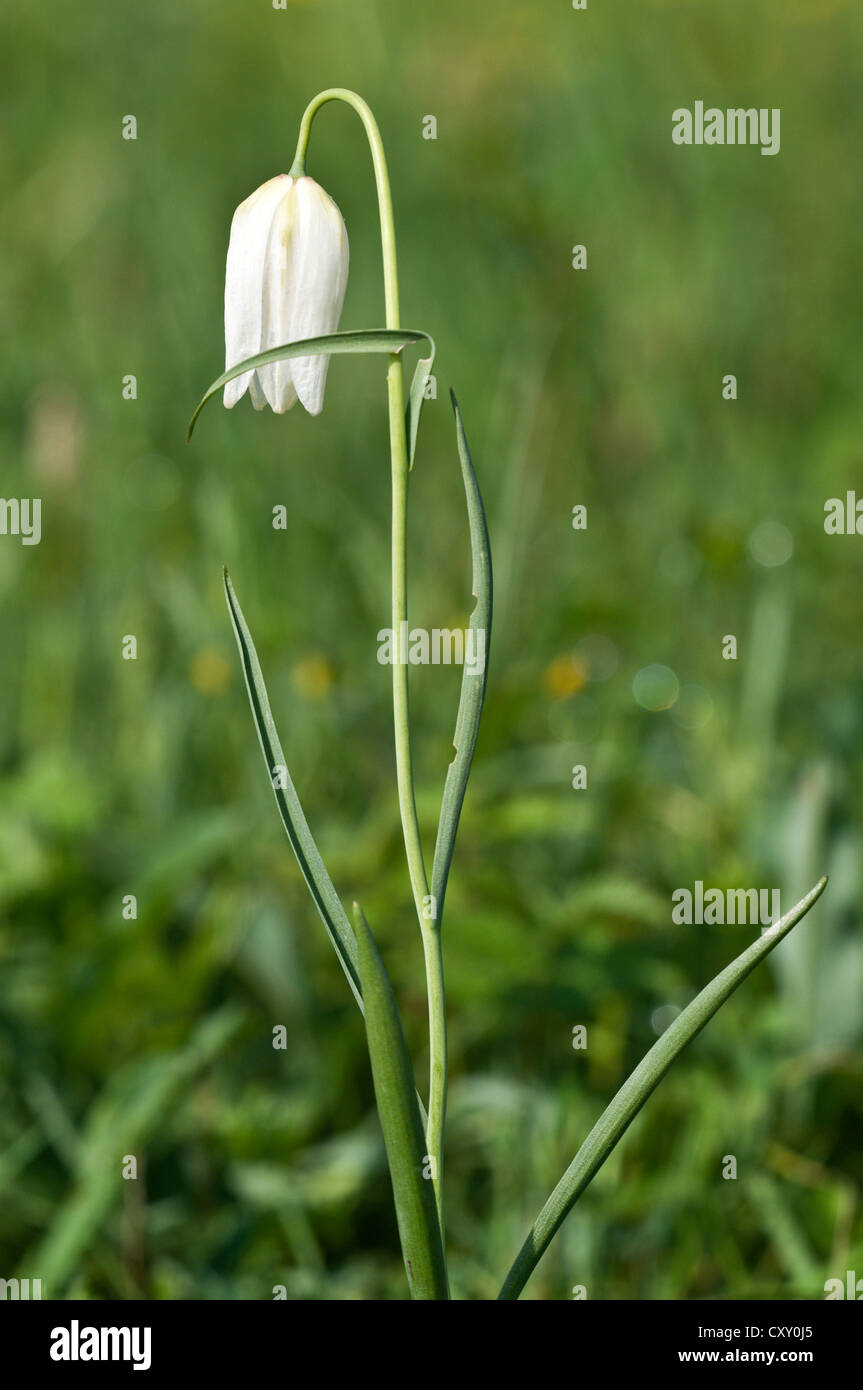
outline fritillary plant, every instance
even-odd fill
[[[430,1068],[426,1108],[417,1091],[396,998],[374,936],[358,903],[348,918],[317,847],[287,768],[251,634],[226,570],[223,583],[255,725],[284,828],[364,1019],[375,1096],[385,1147],[409,1292],[414,1299],[435,1300],[450,1298],[444,1218],[444,1146],[447,1099],[447,1043],[442,934],[447,883],[486,692],[492,612],[492,564],[485,512],[457,401],[452,395],[457,446],[469,522],[475,605],[470,624],[485,660],[464,666],[454,739],[455,756],[447,770],[430,876],[425,862],[415,801],[408,694],[407,549],[408,480],[416,449],[421,410],[436,348],[428,332],[401,328],[393,207],[383,143],[372,111],[358,95],[345,89],[327,89],[312,99],[303,116],[292,170],[268,181],[241,204],[233,218],[226,268],[225,309],[226,369],[208,388],[189,423],[189,439],[202,407],[222,389],[229,409],[248,391],[255,408],[284,413],[298,401],[313,415],[322,410],[329,358],[334,354],[380,354],[386,356],[392,489],[392,631],[396,646],[392,668],[397,790],[410,885],[423,947],[427,989]],[[611,1100],[545,1203],[501,1284],[499,1299],[516,1300],[563,1221],[675,1059],[753,969],[805,915],[826,886],[825,877],[787,914],[768,928],[691,1002],[661,1036]],[[312,121],[332,100],[347,103],[362,120],[370,148],[379,210],[385,305],[384,328],[338,331],[348,272],[348,234],[336,203],[305,171]],[[404,354],[415,346],[422,349],[409,390],[405,393]]]

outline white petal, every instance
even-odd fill
[[[295,274],[297,219],[297,181],[291,180],[274,211],[265,250],[263,273],[261,350],[282,345],[292,341],[292,315],[295,298]],[[291,359],[277,362],[258,369],[257,376],[268,403],[275,413],[282,413],[293,406],[297,399],[292,373],[293,363]]]
[[[250,373],[249,390],[250,398],[254,408],[258,411],[263,410],[267,403],[259,378],[258,371]]]
[[[286,188],[295,182],[284,175],[279,175],[262,185],[238,207],[233,217],[226,266],[225,297],[225,323],[226,369],[262,350],[262,293],[266,248],[275,209],[284,197]],[[248,372],[228,383],[224,389],[224,405],[230,408],[240,399],[250,384],[252,373]]]
[[[294,192],[296,200],[296,225],[294,234],[293,299],[289,339],[293,341],[335,332],[338,328],[348,277],[349,252],[347,232],[338,206],[312,178],[304,177],[297,181]],[[300,400],[308,412],[316,416],[322,409],[329,356],[296,358],[291,361],[293,381]]]

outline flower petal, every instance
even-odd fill
[[[296,202],[296,225],[294,233],[293,300],[290,324],[290,342],[337,331],[348,278],[349,250],[346,227],[337,205],[314,180],[306,176],[298,180],[294,191]],[[329,355],[293,359],[291,363],[293,382],[300,400],[309,413],[316,415],[322,410]]]
[[[265,250],[262,282],[262,317],[261,350],[280,346],[292,340],[292,315],[296,294],[295,274],[297,227],[297,181],[292,179],[274,211]],[[257,376],[268,403],[276,414],[292,408],[297,399],[292,372],[293,362],[289,360],[273,363],[258,369]]]
[[[265,408],[267,403],[266,398],[260,383],[258,372],[255,371],[250,374],[249,390],[250,398],[255,409],[259,411]]]
[[[236,209],[232,222],[226,267],[225,296],[225,323],[226,369],[262,350],[262,296],[266,247],[275,210],[285,195],[286,187],[294,182],[285,175],[279,175],[262,185]],[[250,384],[252,373],[248,372],[228,383],[224,389],[224,403],[229,409],[241,398]]]

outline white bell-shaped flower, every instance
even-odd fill
[[[233,217],[226,266],[225,301],[226,370],[249,357],[276,346],[337,331],[347,283],[349,256],[347,232],[338,206],[312,178],[279,175],[262,185],[238,207]],[[299,399],[308,412],[316,416],[322,409],[329,355],[282,360],[235,378],[224,387],[224,406],[232,408],[248,389],[256,410],[268,403],[275,413],[284,413]]]

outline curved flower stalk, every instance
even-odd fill
[[[398,648],[393,666],[393,707],[399,805],[410,881],[424,949],[428,1000],[430,1070],[427,1117],[418,1096],[394,993],[374,938],[358,905],[350,923],[314,840],[285,764],[252,638],[227,574],[224,586],[259,741],[288,838],[364,1017],[374,1090],[385,1145],[408,1284],[414,1299],[449,1298],[443,1213],[443,1153],[447,1088],[446,1023],[441,928],[448,877],[485,696],[492,609],[491,557],[485,513],[458,406],[453,396],[458,451],[468,512],[476,606],[470,621],[487,656],[480,670],[464,668],[454,739],[455,755],[446,775],[429,886],[415,804],[408,704],[407,619],[407,493],[426,381],[434,358],[434,344],[426,332],[401,329],[392,203],[383,146],[375,119],[364,100],[345,89],[327,89],[312,100],[302,118],[295,160],[289,173],[268,181],[236,210],[227,261],[225,302],[226,370],[210,385],[189,421],[189,439],[203,405],[222,389],[229,409],[248,390],[256,409],[268,404],[279,414],[299,401],[314,415],[322,409],[328,364],[331,355],[386,354],[392,486],[392,628]],[[517,1298],[559,1227],[670,1066],[733,991],[809,910],[827,883],[823,878],[802,901],[712,981],[660,1038],[610,1102],[540,1212],[501,1288],[500,1299]],[[335,99],[347,103],[361,117],[371,150],[379,208],[386,317],[385,329],[337,332],[348,271],[347,234],[336,204],[305,172],[311,125],[319,109]],[[405,400],[403,358],[406,347],[427,343]]]
[[[392,486],[391,585],[392,632],[396,635],[397,648],[392,666],[393,710],[399,808],[413,898],[423,944],[428,1000],[430,1071],[427,1139],[431,1172],[440,1220],[443,1225],[442,1176],[447,1083],[447,1050],[445,996],[439,917],[430,892],[416,808],[410,735],[407,643],[407,491],[412,449],[405,407],[404,378],[401,356],[391,354],[387,376]],[[383,144],[374,114],[362,98],[347,89],[335,88],[323,91],[311,101],[302,117],[292,175],[303,177],[312,124],[320,109],[332,101],[342,101],[354,110],[362,122],[371,151],[378,201],[383,268],[386,328],[395,332],[401,327],[395,231],[390,184]]]

